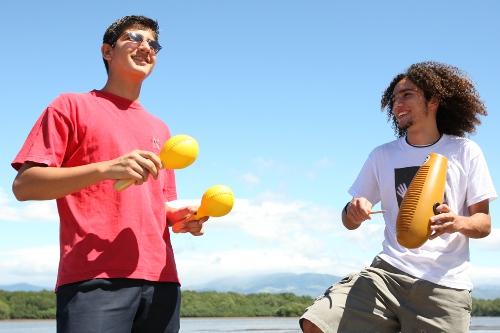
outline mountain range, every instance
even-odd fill
[[[243,277],[227,277],[214,280],[202,284],[190,285],[184,285],[183,290],[205,291],[228,292],[235,292],[244,294],[263,293],[291,293],[302,296],[316,297],[324,293],[325,290],[334,283],[338,282],[342,278],[337,276],[326,274],[306,273],[302,274],[286,273],[277,273],[275,274],[259,275]],[[480,299],[491,299],[500,298],[500,285],[491,285],[476,285],[472,293],[472,297]],[[0,285],[0,290],[13,291],[30,291],[53,290],[53,287],[46,287],[38,286],[26,283],[20,283],[8,285]]]

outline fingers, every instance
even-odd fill
[[[188,232],[194,235],[194,236],[198,236],[203,235],[203,223],[200,219],[195,221],[189,221],[179,222],[173,225],[171,230],[175,233],[188,233]]]
[[[432,233],[429,239],[434,239],[445,233],[452,233],[458,230],[460,224],[459,221],[458,216],[451,211],[448,205],[442,204],[437,206],[436,211],[440,213],[431,217],[429,221],[430,227]]]
[[[347,213],[348,217],[354,222],[361,223],[366,220],[372,219],[370,215],[372,206],[368,200],[361,198],[354,198],[348,206]]]
[[[449,213],[451,211],[448,205],[443,203],[443,204],[438,205],[435,210],[439,213]]]
[[[158,175],[158,171],[162,168],[162,164],[160,159],[158,155],[152,152],[148,151],[140,151],[139,153],[141,157],[145,158],[142,160],[140,160],[146,164],[142,165],[147,168],[152,175],[156,178]]]
[[[450,233],[454,232],[454,222],[444,222],[444,223],[436,225],[431,225],[431,229],[432,233],[429,238],[429,239],[433,239],[438,237],[445,233]]]
[[[161,162],[158,156],[154,153],[149,151],[135,150],[116,159],[114,165],[111,166],[116,174],[111,178],[120,179],[133,179],[136,184],[141,184],[147,180],[150,174],[156,179],[161,168]]]

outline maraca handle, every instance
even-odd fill
[[[124,190],[133,184],[134,184],[135,181],[132,179],[121,179],[117,181],[116,181],[114,185],[114,189],[117,191],[121,191]]]
[[[199,220],[207,216],[206,214],[202,214],[200,211],[200,209],[198,209],[198,211],[194,215],[191,220]]]
[[[179,222],[172,225],[172,231],[175,232],[179,232],[184,227],[186,223],[197,220],[199,220],[202,218],[208,216],[206,215],[205,215],[200,214],[199,216],[197,212],[196,214],[191,217],[190,219],[185,222]]]

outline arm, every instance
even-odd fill
[[[459,232],[470,238],[483,238],[489,235],[491,231],[491,218],[489,214],[489,200],[487,199],[468,207],[470,216],[460,216],[451,211],[449,207],[444,203],[436,208],[441,213],[430,218],[431,229],[433,232],[429,239],[433,239],[444,233],[448,233]]]
[[[139,185],[146,181],[150,173],[156,178],[161,167],[161,162],[158,156],[152,152],[146,151],[134,151],[113,160],[100,162],[74,167],[49,167],[32,162],[27,162],[20,168],[11,188],[19,201],[32,200],[47,200],[60,198],[106,179],[134,179]]]
[[[342,221],[344,225],[347,229],[352,230],[356,229],[360,226],[363,221],[371,219],[370,214],[372,206],[372,203],[362,196],[358,198],[354,198],[349,202],[347,203],[342,212]]]

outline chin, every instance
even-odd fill
[[[134,76],[138,78],[144,79],[149,76],[149,74],[152,72],[149,70],[139,69],[135,69],[132,71]]]
[[[403,124],[398,123],[398,128],[401,130],[407,130],[414,124],[411,122],[407,122],[405,123],[401,123]]]

